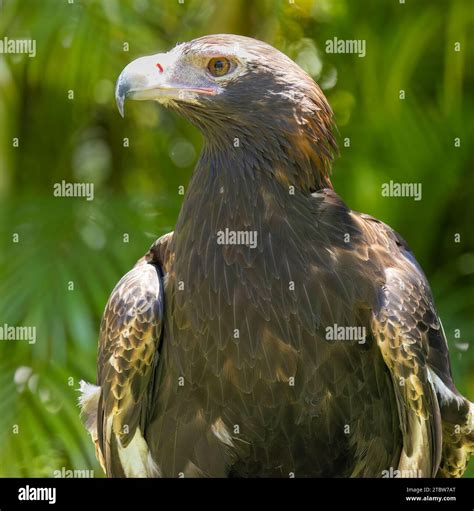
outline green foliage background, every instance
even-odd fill
[[[0,324],[37,326],[37,342],[0,341],[0,476],[52,476],[57,469],[95,469],[95,476],[102,476],[90,441],[80,422],[76,402],[79,379],[95,380],[96,339],[102,310],[113,286],[158,236],[173,229],[182,199],[177,187],[187,184],[201,146],[200,133],[172,113],[149,103],[127,104],[127,117],[122,121],[114,105],[114,83],[123,67],[135,57],[167,50],[179,42],[210,33],[227,32],[253,36],[269,42],[296,59],[322,86],[336,114],[341,152],[332,172],[335,188],[353,209],[367,212],[389,223],[406,238],[429,277],[449,341],[455,380],[460,390],[474,400],[474,349],[470,342],[474,328],[473,157],[474,112],[473,11],[471,1],[406,0],[405,5],[396,0],[253,0],[162,0],[0,0],[0,38],[34,38],[38,56],[0,55]],[[381,197],[381,184],[390,180],[423,183],[422,201]],[[62,180],[94,182],[95,200],[53,197],[53,184]],[[367,56],[326,54],[326,39],[366,39]],[[461,52],[453,51],[456,41],[461,43]],[[461,243],[455,243],[455,232],[461,235]],[[456,137],[462,140],[459,148],[453,144]],[[123,138],[129,138],[129,147],[123,147]],[[403,88],[407,99],[398,99]],[[18,149],[11,142],[18,137]]]

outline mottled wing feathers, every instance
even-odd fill
[[[139,465],[145,465],[146,451],[143,438],[149,404],[148,397],[158,358],[159,343],[162,329],[163,305],[163,289],[160,270],[157,266],[141,261],[122,278],[111,294],[103,316],[100,331],[97,382],[101,389],[101,394],[99,402],[98,427],[100,447],[104,458],[108,475],[130,475],[126,470],[123,452],[133,443],[145,457],[141,456],[142,462],[136,461]],[[147,475],[140,472],[147,470],[143,466],[132,468],[132,475]]]
[[[386,272],[386,283],[383,290],[384,297],[382,305],[374,314],[372,322],[372,330],[382,353],[385,362],[391,373],[399,412],[400,425],[403,436],[403,448],[398,469],[417,476],[432,477],[436,475],[441,455],[441,424],[437,398],[429,374],[427,363],[428,348],[427,331],[435,325],[436,318],[433,314],[432,307],[425,290],[420,282],[414,281],[413,275],[406,271],[389,268]]]
[[[392,262],[385,265],[385,284],[380,307],[375,311],[372,327],[385,361],[391,371],[398,401],[401,426],[404,436],[404,456],[412,456],[418,446],[421,465],[427,466],[432,463],[432,473],[424,474],[451,477],[460,477],[466,468],[471,454],[474,450],[474,405],[460,394],[453,383],[446,337],[434,306],[432,295],[426,277],[403,238],[384,223],[367,215],[358,215],[365,222],[368,241],[375,246],[385,239],[392,256]],[[437,473],[435,461],[440,459]],[[405,457],[403,463],[408,465]]]

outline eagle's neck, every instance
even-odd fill
[[[296,175],[299,170],[294,162],[290,165],[281,158],[272,156],[272,151],[259,151],[250,145],[217,149],[213,146],[206,146],[195,169],[186,194],[175,231],[177,237],[184,235],[194,238],[201,232],[206,232],[198,239],[199,243],[206,244],[207,239],[226,229],[235,230],[260,230],[265,227],[267,221],[277,213],[285,211],[287,217],[294,208],[296,202],[300,202],[305,197],[309,197],[309,191],[301,189],[291,183],[288,177]]]
[[[237,114],[225,113],[215,111],[205,114],[200,110],[196,111],[189,107],[178,111],[204,134],[205,144],[200,160],[194,173],[194,182],[202,177],[201,187],[204,183],[209,190],[217,183],[220,188],[227,184],[233,186],[237,179],[249,181],[260,179],[278,183],[287,191],[291,188],[307,193],[326,188],[332,188],[330,175],[334,154],[338,149],[333,132],[332,111],[313,82],[313,94],[319,93],[318,99],[305,96],[297,103],[281,100],[268,115],[268,108]],[[206,174],[213,182],[205,182]]]
[[[305,241],[301,230],[311,215],[312,204],[310,192],[289,186],[285,180],[276,179],[272,171],[279,166],[281,174],[297,172],[297,168],[280,168],[284,164],[281,158],[261,157],[257,159],[255,151],[239,149],[216,151],[207,147],[203,152],[191,180],[180,212],[173,239],[176,273],[179,280],[200,281],[213,269],[222,264],[246,267],[253,261],[284,256],[284,252]]]

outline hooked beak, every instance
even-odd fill
[[[116,103],[121,116],[124,117],[124,104],[126,99],[143,100],[153,100],[165,103],[174,100],[186,101],[190,102],[195,101],[198,95],[214,95],[218,93],[218,89],[213,87],[196,87],[185,84],[173,83],[172,72],[176,59],[169,53],[165,53],[139,58],[133,61],[124,68],[117,81],[115,92]]]

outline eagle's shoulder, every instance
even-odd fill
[[[147,254],[138,261],[132,269],[123,276],[113,290],[107,302],[100,326],[97,373],[97,386],[82,384],[83,395],[80,400],[88,429],[95,443],[98,457],[108,476],[131,476],[137,477],[159,475],[159,469],[151,460],[144,436],[151,405],[150,398],[155,382],[155,374],[159,361],[159,353],[162,340],[164,300],[164,289],[163,276],[169,257],[167,249],[172,233],[157,240]]]
[[[143,260],[149,263],[159,265],[159,266],[164,274],[168,273],[169,268],[174,258],[173,255],[173,246],[172,248],[174,232],[173,231],[162,236],[155,241],[145,255],[139,262]]]

